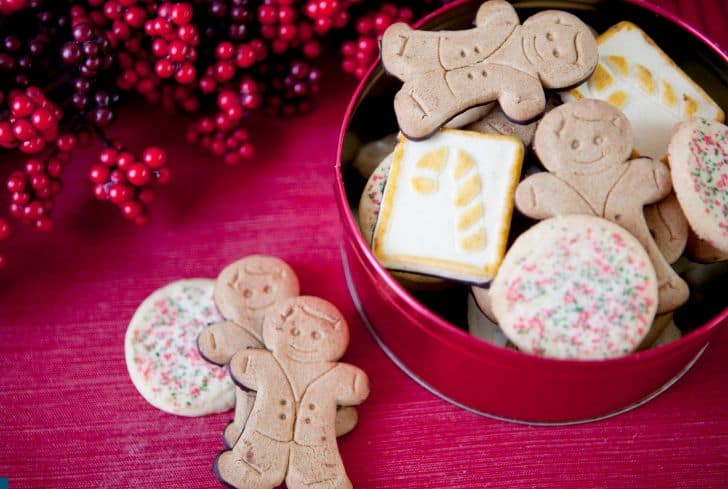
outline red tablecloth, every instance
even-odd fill
[[[358,318],[346,289],[338,251],[339,222],[332,195],[332,168],[339,125],[353,84],[330,79],[319,111],[297,120],[261,122],[253,129],[260,156],[248,165],[230,169],[182,142],[183,123],[158,113],[144,113],[143,124],[123,123],[114,131],[137,150],[150,143],[168,147],[175,180],[153,206],[152,224],[141,229],[126,223],[111,206],[93,204],[85,170],[96,149],[77,154],[65,178],[68,190],[57,199],[57,229],[45,240],[29,232],[8,242],[9,268],[0,275],[0,476],[10,477],[10,487],[124,487],[183,488],[219,487],[209,469],[229,414],[189,419],[165,414],[148,405],[131,385],[124,362],[123,340],[127,322],[139,302],[151,291],[179,277],[214,276],[224,264],[254,251],[279,255],[291,263],[302,279],[303,293],[323,296],[339,306],[351,323],[352,341],[345,359],[366,369],[372,380],[372,396],[361,409],[359,428],[339,442],[353,484],[362,488],[406,487],[410,488],[557,487],[563,488],[630,487],[724,488],[728,486],[728,374],[724,360],[728,354],[728,334],[722,333],[692,370],[678,384],[649,404],[613,419],[579,426],[550,428],[515,425],[472,415],[439,399],[410,381],[378,348]],[[721,0],[695,2],[715,13],[707,16],[690,1],[679,2],[681,15],[726,45],[725,6]],[[121,119],[142,121],[133,109],[121,114]]]

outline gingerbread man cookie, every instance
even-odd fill
[[[220,273],[215,284],[215,303],[226,320],[211,324],[201,332],[197,339],[198,350],[203,358],[216,365],[225,366],[236,352],[248,348],[262,348],[262,324],[267,311],[280,301],[297,296],[299,292],[299,282],[296,274],[288,264],[277,257],[261,255],[251,255],[227,266]],[[223,439],[226,446],[231,447],[242,431],[254,401],[254,395],[237,387],[234,419],[227,426],[223,434]],[[337,417],[337,429],[340,435],[349,432],[357,424],[357,414],[354,408],[340,412]]]
[[[272,489],[285,481],[288,489],[311,488],[351,488],[338,448],[334,429],[337,406],[353,406],[362,403],[369,395],[369,383],[366,374],[358,368],[338,361],[348,347],[349,333],[345,319],[333,305],[319,298],[304,296],[286,300],[276,305],[266,317],[263,327],[265,349],[249,349],[236,352],[230,363],[230,374],[237,384],[257,392],[254,405],[243,432],[232,449],[220,453],[213,464],[215,474],[221,482],[238,489]]]
[[[543,88],[562,88],[576,84],[590,76],[597,64],[597,43],[589,28],[575,16],[561,11],[543,11],[529,18],[521,26],[515,10],[507,1],[489,0],[478,9],[474,29],[458,31],[417,31],[402,23],[395,23],[386,30],[382,38],[381,59],[386,70],[405,83],[395,97],[394,105],[400,129],[408,137],[414,139],[426,138],[453,117],[471,107],[497,101],[505,114],[514,121],[527,121],[543,113],[546,101]]]
[[[583,99],[562,105],[548,113],[539,124],[534,140],[534,151],[548,171],[531,175],[520,183],[516,192],[516,206],[522,213],[535,219],[543,219],[557,215],[576,214],[592,215],[609,219],[630,231],[645,247],[656,270],[659,286],[659,313],[668,312],[680,306],[687,300],[689,293],[688,286],[668,264],[651,235],[644,216],[643,206],[663,199],[671,190],[669,169],[663,163],[645,158],[629,160],[633,140],[629,120],[617,109],[604,101]]]

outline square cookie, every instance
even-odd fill
[[[487,283],[494,277],[504,253],[512,215],[514,192],[519,179],[523,156],[523,145],[518,138],[459,130],[444,129],[425,141],[412,141],[400,135],[393,159],[372,244],[373,253],[389,269],[414,272],[476,283]]]
[[[564,102],[580,98],[594,98],[606,101],[623,111],[631,123],[635,139],[634,150],[638,155],[664,161],[674,125],[695,115],[723,122],[724,114],[720,107],[658,47],[654,41],[636,25],[625,21],[614,25],[597,38],[599,49],[599,62],[593,75],[585,82],[571,90],[560,93]]]

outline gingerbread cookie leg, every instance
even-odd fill
[[[273,439],[256,431],[243,433],[233,449],[224,451],[219,454],[213,463],[213,472],[219,481],[231,487],[238,489],[271,489],[282,483],[285,479],[290,447],[290,442],[284,442]]]
[[[304,446],[296,443],[292,443],[286,484],[288,489],[350,489],[352,485],[346,474],[344,466],[338,451],[327,446]]]
[[[685,216],[674,193],[673,193],[658,203],[647,206],[644,211],[647,224],[649,229],[665,259],[671,264],[678,260],[682,254],[687,244],[689,227]]]

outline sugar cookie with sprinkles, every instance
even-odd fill
[[[214,279],[188,279],[174,282],[154,292],[143,301],[131,319],[125,338],[125,353],[127,366],[132,382],[144,399],[158,409],[173,414],[185,416],[198,416],[230,410],[234,406],[235,396],[234,384],[228,376],[226,368],[213,365],[201,358],[196,345],[196,338],[206,325],[224,320],[213,302]]]
[[[720,252],[728,254],[728,127],[718,122],[702,118],[695,118],[681,124],[671,139],[668,151],[672,179],[676,195],[692,229],[698,237]]]
[[[604,219],[583,215],[569,215],[541,221],[519,237],[508,252],[491,288],[494,312],[505,335],[522,351],[546,357],[582,359],[604,359],[628,355],[637,348],[649,330],[657,309],[657,278],[649,257],[637,239],[621,227]]]

